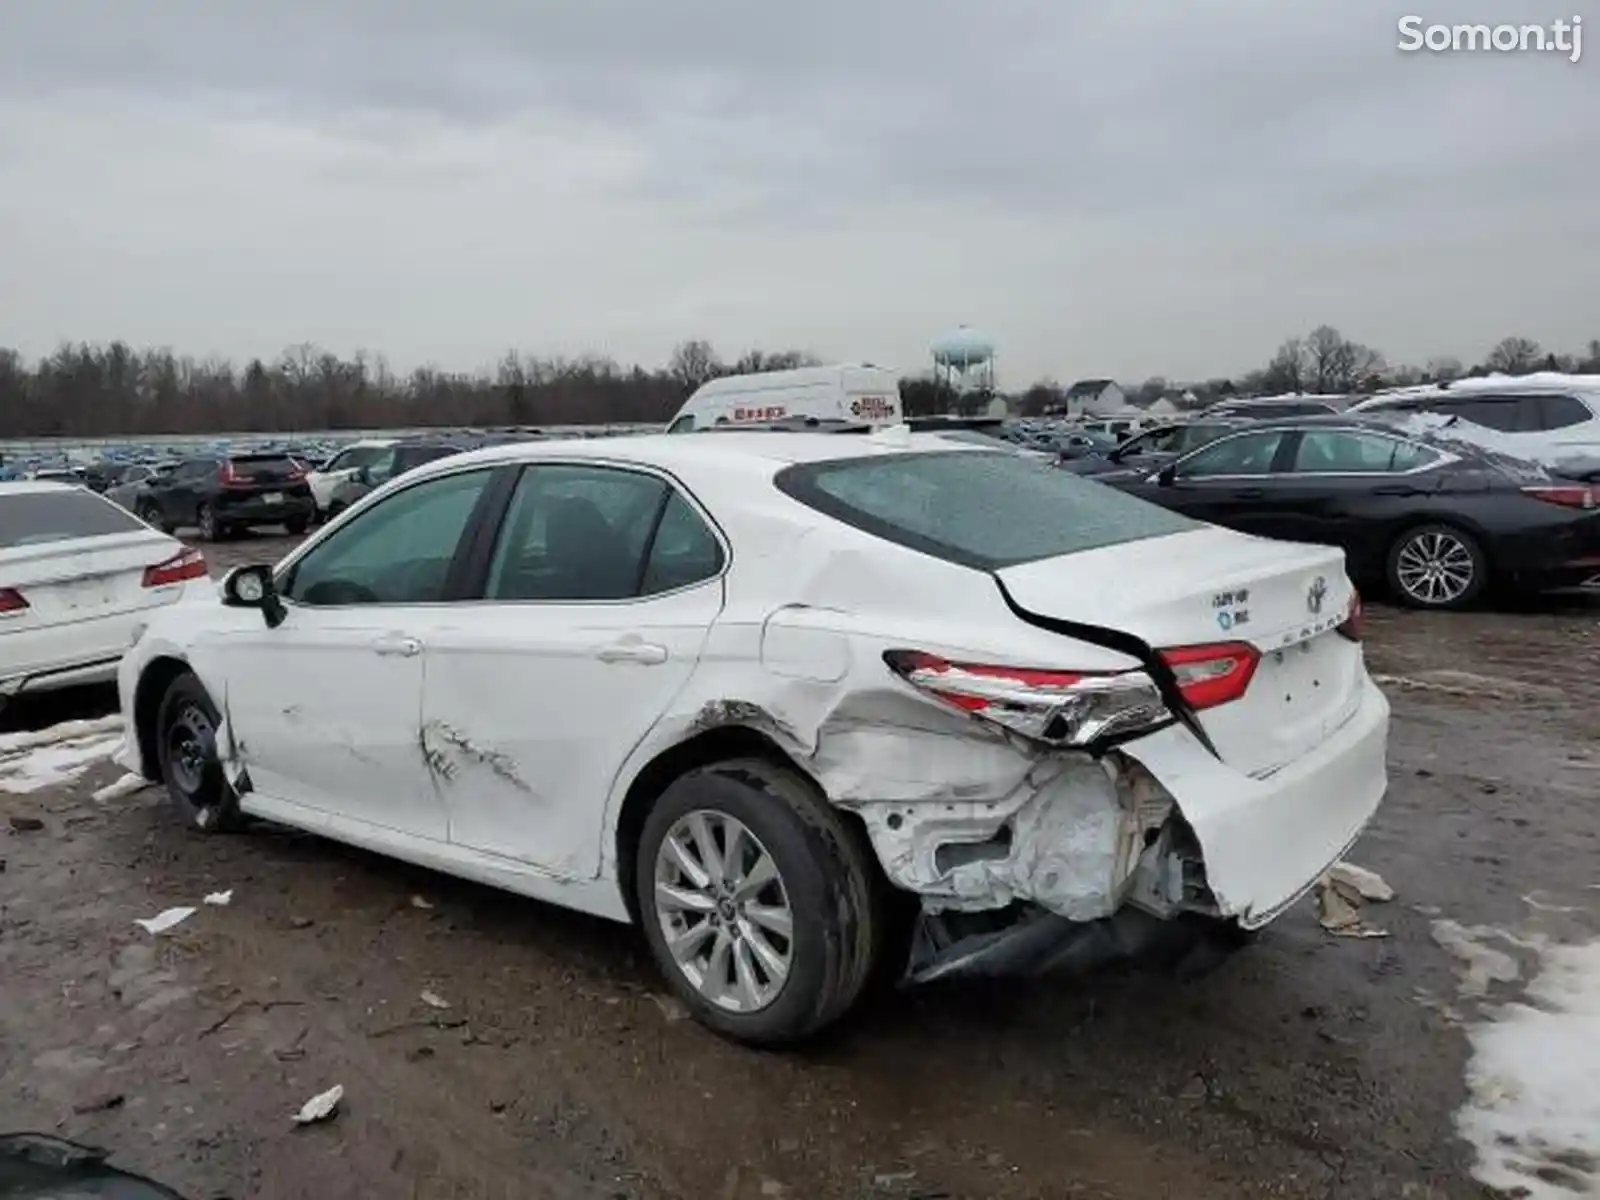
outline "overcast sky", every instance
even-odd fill
[[[996,338],[1003,381],[1232,374],[1262,363],[1281,339],[1327,321],[1399,361],[1452,353],[1470,361],[1507,333],[1574,350],[1600,332],[1600,7],[1583,57],[1400,53],[1397,20],[1412,11],[1431,21],[1569,19],[1574,12],[1441,0],[1434,11],[1375,0],[1104,0],[807,0],[806,4],[701,0],[12,0],[0,6],[0,341],[37,356],[63,339],[123,340],[244,359],[302,341],[386,353],[395,365],[485,366],[508,348],[660,363],[679,339],[705,336],[728,357],[752,344],[921,369],[934,336],[964,322]]]

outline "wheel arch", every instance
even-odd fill
[[[724,760],[758,759],[799,775],[827,801],[826,791],[812,773],[767,732],[750,725],[730,722],[698,733],[659,751],[632,779],[622,801],[613,832],[616,880],[631,918],[637,925],[640,919],[636,890],[637,852],[644,825],[654,803],[673,782],[690,771]],[[835,808],[847,826],[860,838],[870,867],[881,875],[882,870],[858,814]]]
[[[151,660],[142,671],[135,689],[133,706],[134,728],[133,733],[139,750],[142,773],[146,779],[154,779],[159,767],[160,755],[156,725],[162,699],[174,680],[184,674],[193,672],[191,666],[183,659],[170,655],[161,655]]]

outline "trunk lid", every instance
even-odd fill
[[[1340,549],[1264,539],[1209,525],[1197,530],[1135,541],[1002,569],[995,573],[1018,607],[1026,614],[1096,626],[1134,636],[1155,650],[1228,642],[1248,642],[1262,655],[1245,695],[1197,715],[1224,762],[1246,773],[1263,778],[1327,739],[1358,708],[1364,671],[1360,646],[1335,631],[1348,612],[1353,593]]]
[[[171,603],[182,590],[180,585],[150,588],[143,587],[144,569],[166,561],[183,550],[181,542],[146,528],[126,533],[0,549],[0,588],[16,590],[29,606],[0,618],[0,633],[100,618]]]

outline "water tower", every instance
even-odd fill
[[[993,392],[995,385],[995,346],[993,340],[985,334],[963,325],[937,339],[931,347],[936,380],[960,393],[979,391]]]

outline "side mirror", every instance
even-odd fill
[[[1176,463],[1169,463],[1161,468],[1157,475],[1156,480],[1159,486],[1168,487],[1174,484],[1176,477]]]
[[[230,607],[259,609],[268,628],[276,628],[286,618],[286,611],[275,589],[272,567],[263,563],[234,568],[224,577],[221,587],[223,605]]]

